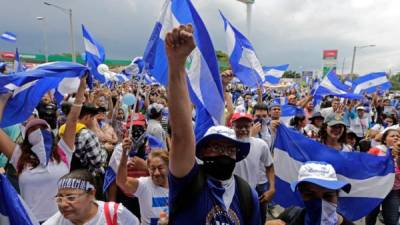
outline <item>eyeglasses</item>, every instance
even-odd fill
[[[56,203],[58,204],[62,203],[63,198],[66,202],[70,203],[73,203],[77,201],[80,197],[88,193],[86,192],[82,192],[84,193],[77,194],[73,194],[65,196],[55,196]]]
[[[229,155],[235,155],[237,150],[236,146],[220,144],[213,144],[206,147],[206,150],[220,154],[231,156]]]

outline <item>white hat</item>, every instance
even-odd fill
[[[310,161],[300,167],[298,175],[298,181],[293,182],[291,185],[291,189],[295,192],[297,188],[300,183],[305,182],[311,183],[319,186],[325,188],[332,190],[339,190],[341,189],[348,193],[350,192],[351,186],[348,182],[338,181],[335,170],[332,165],[324,162]]]

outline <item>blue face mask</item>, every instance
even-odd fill
[[[333,203],[325,201],[326,200],[320,199],[314,199],[312,200],[304,201],[304,202],[306,209],[305,224],[308,225],[337,225],[338,223],[337,212],[336,214],[337,205]]]

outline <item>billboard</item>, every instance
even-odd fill
[[[336,71],[337,65],[337,60],[338,50],[323,50],[323,73],[322,77],[324,77],[332,68],[335,72]]]

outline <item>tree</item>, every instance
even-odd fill
[[[395,90],[400,90],[400,72],[390,77],[389,80],[390,80],[392,84],[392,88],[390,89]]]
[[[287,70],[289,71],[285,71],[282,77],[285,78],[301,78],[301,74],[295,71]]]

